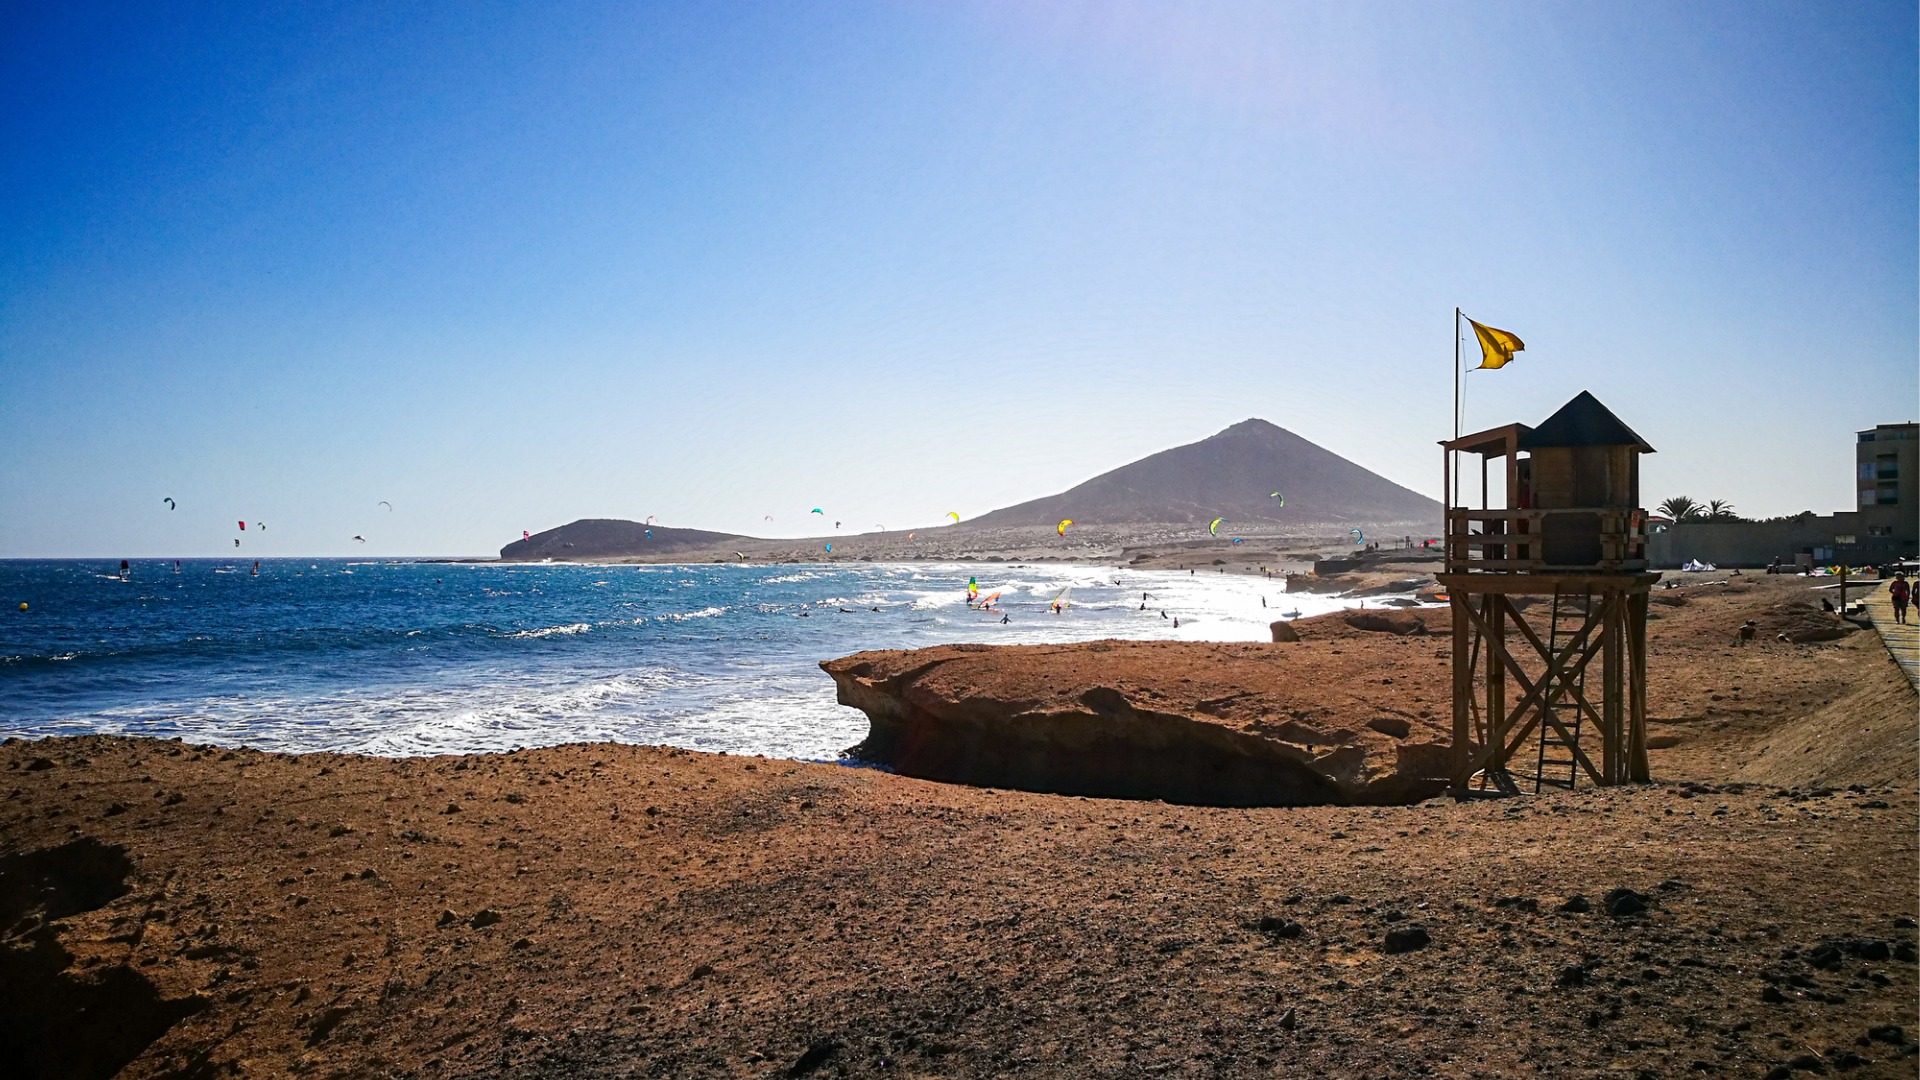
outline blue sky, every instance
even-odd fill
[[[530,530],[589,515],[798,536],[814,504],[851,524],[915,527],[1053,492],[1127,461],[1260,415],[1417,490],[1439,494],[1438,440],[1451,433],[1452,308],[1521,334],[1530,349],[1504,371],[1468,377],[1467,426],[1537,420],[1589,388],[1659,449],[1644,465],[1647,497],[1724,498],[1755,515],[1849,508],[1853,430],[1920,414],[1916,255],[1916,16],[1912,4],[1169,4],[1029,3],[9,5],[0,33],[0,556],[231,554],[235,520],[267,521],[248,554],[484,554]]]

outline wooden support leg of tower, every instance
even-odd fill
[[[1503,740],[1508,726],[1506,704],[1506,664],[1493,662],[1493,653],[1489,652],[1484,676],[1485,692],[1484,718],[1488,736],[1485,741],[1490,744]],[[1502,658],[1506,657],[1505,613],[1507,606],[1507,598],[1496,594],[1485,594],[1485,611],[1482,623],[1489,649],[1497,649]],[[1505,767],[1504,760],[1499,767]]]
[[[1623,697],[1624,621],[1622,593],[1610,592],[1605,595],[1603,603],[1606,621],[1605,638],[1606,642],[1603,675],[1603,750],[1605,783],[1612,785],[1624,782],[1627,756]]]
[[[1647,720],[1646,628],[1650,594],[1644,590],[1630,594],[1627,622],[1629,658],[1629,730],[1628,777],[1632,782],[1650,782],[1646,724]]]
[[[1455,590],[1450,595],[1452,626],[1451,668],[1452,672],[1452,716],[1453,720],[1452,779],[1455,789],[1464,794],[1474,771],[1469,709],[1472,687],[1471,671],[1468,661],[1470,642],[1469,600],[1465,593]]]

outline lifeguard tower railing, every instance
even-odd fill
[[[1517,509],[1476,509],[1457,507],[1447,510],[1445,533],[1446,572],[1451,573],[1499,572],[1536,574],[1560,572],[1607,573],[1639,573],[1648,569],[1644,512],[1617,508]]]

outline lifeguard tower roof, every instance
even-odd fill
[[[1584,390],[1539,425],[1519,433],[1518,449],[1529,450],[1554,447],[1631,446],[1643,454],[1656,451],[1589,392]]]

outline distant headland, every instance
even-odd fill
[[[1396,544],[1413,535],[1434,534],[1443,516],[1440,504],[1274,424],[1257,418],[1239,422],[1205,439],[1162,451],[1102,474],[1068,490],[939,527],[774,539],[613,519],[584,519],[534,534],[501,548],[501,561],[706,561],[735,558],[757,561],[955,559],[968,557],[1103,559],[1135,549],[1221,549],[1243,559],[1256,549],[1232,550],[1252,541],[1266,546],[1336,541],[1391,536]]]

